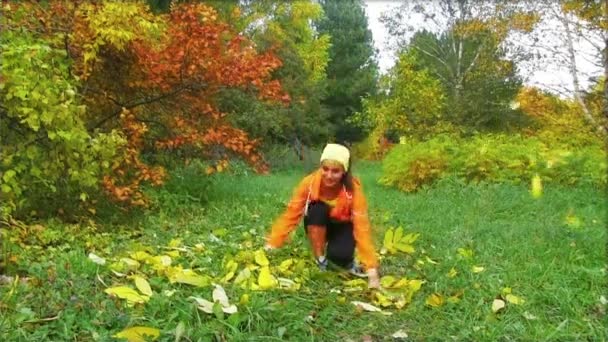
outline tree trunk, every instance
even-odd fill
[[[560,20],[565,30],[566,36],[566,41],[568,53],[569,65],[569,69],[572,77],[574,92],[574,97],[581,107],[584,116],[587,121],[594,126],[598,126],[595,121],[583,99],[582,95],[582,91],[580,85],[580,81],[578,75],[578,70],[576,60],[576,56],[572,34],[570,24],[567,18],[563,17],[567,14],[560,14]]]
[[[604,32],[604,47],[603,52],[604,62],[603,60],[604,68],[604,89],[603,110],[603,115],[605,122],[604,132],[608,133],[608,33]],[[605,0],[603,8],[604,11],[603,16],[604,16],[603,20],[608,23],[608,0]]]

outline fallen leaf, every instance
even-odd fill
[[[378,312],[382,313],[386,315],[390,315],[392,313],[385,312],[379,308],[368,303],[357,301],[351,301],[352,304],[361,309],[365,311],[372,312]]]
[[[144,251],[136,251],[138,252],[131,253],[130,256],[133,259],[137,261],[141,261],[145,262],[152,258],[152,255]]]
[[[399,339],[404,339],[408,338],[408,334],[403,330],[401,329],[390,335],[394,338]]]
[[[214,303],[205,299],[197,297],[191,296],[190,299],[194,299],[198,305],[198,309],[204,312],[211,314],[213,313],[213,309]]]
[[[113,295],[121,299],[125,299],[129,302],[134,303],[144,303],[148,301],[149,297],[140,294],[132,288],[125,286],[118,286],[116,287],[108,288],[103,291],[109,295]]]
[[[505,298],[507,301],[508,302],[512,304],[519,305],[523,304],[525,301],[525,300],[517,296],[511,294],[507,294]]]
[[[265,266],[260,269],[260,270],[258,278],[258,283],[259,287],[263,290],[274,288],[278,286],[278,282],[276,278],[271,274],[269,266]]]
[[[279,271],[283,273],[288,273],[290,268],[294,263],[294,259],[290,259],[283,260],[279,266]]]
[[[409,288],[413,291],[418,291],[421,287],[421,286],[424,282],[424,281],[416,279],[413,279],[408,282]]]
[[[504,309],[505,305],[505,303],[503,300],[499,299],[494,299],[493,303],[492,304],[492,311],[495,313],[499,311],[500,310]]]
[[[528,320],[535,320],[539,318],[530,313],[526,311],[523,314],[524,318],[526,318]]]
[[[454,278],[458,273],[457,271],[453,266],[448,273],[447,276],[450,278]]]
[[[218,302],[223,306],[230,306],[229,301],[224,289],[224,288],[218,285],[215,285],[215,287],[212,293],[212,297],[214,301]]]
[[[300,284],[297,283],[292,280],[287,278],[278,277],[276,278],[278,281],[280,289],[281,288],[293,290],[297,290],[300,288]]]
[[[151,340],[149,339],[156,340],[160,335],[160,330],[155,328],[146,327],[140,326],[134,326],[136,327],[131,327],[123,330],[112,337],[118,338],[127,339],[128,342],[145,342]]]
[[[432,264],[437,264],[439,263],[433,260],[427,256],[425,258],[426,261]]]
[[[484,267],[478,266],[472,266],[472,269],[471,269],[473,273],[479,273],[484,271],[485,269]]]
[[[393,305],[393,304],[390,298],[379,292],[375,292],[374,297],[375,295],[376,300],[375,302],[382,307],[389,307]]]
[[[236,277],[234,281],[234,284],[238,285],[244,282],[250,278],[251,276],[251,271],[247,268],[243,268]]]
[[[380,283],[383,288],[390,288],[391,286],[391,285],[395,284],[396,280],[396,278],[392,276],[388,275],[389,276],[384,276],[380,279]]]
[[[175,282],[180,283],[187,284],[199,287],[203,287],[209,285],[212,279],[208,276],[203,276],[198,274],[191,270],[188,269],[184,270],[178,269],[170,273],[169,279],[171,283]]]
[[[134,270],[138,268],[139,268],[140,264],[139,262],[133,259],[129,258],[122,258],[121,257],[120,262],[127,266],[128,269],[130,270]]]
[[[89,255],[88,256],[91,261],[99,265],[104,265],[106,264],[106,260],[103,258],[98,256],[93,253],[89,253]]]
[[[175,342],[177,342],[181,341],[182,338],[185,333],[185,323],[180,321],[177,326],[175,330]]]
[[[173,239],[169,242],[168,247],[173,248],[179,247],[182,243],[182,240],[178,238],[174,239]]]
[[[133,278],[135,285],[139,291],[143,294],[147,296],[152,296],[153,294],[152,290],[147,280],[144,278],[140,276],[133,276]]]
[[[442,295],[437,293],[434,293],[429,296],[426,299],[425,303],[430,306],[434,307],[438,307],[442,306],[445,302],[445,300]]]
[[[266,254],[264,250],[262,249],[260,249],[255,252],[254,257],[256,263],[261,266],[268,266],[269,264],[269,262],[266,256]]]
[[[464,258],[468,259],[473,257],[474,253],[471,249],[459,248],[458,247],[457,252],[458,254]]]

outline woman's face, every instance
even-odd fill
[[[339,185],[345,173],[343,166],[339,162],[331,160],[325,160],[321,163],[322,179],[322,185],[326,187],[334,187]]]

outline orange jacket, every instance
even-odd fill
[[[367,210],[367,204],[360,181],[353,176],[353,189],[352,193],[342,190],[337,199],[336,204],[330,211],[330,217],[340,221],[352,221],[353,225],[353,232],[357,251],[363,266],[367,269],[378,267],[378,261],[375,252]],[[295,189],[286,210],[274,223],[267,239],[268,244],[273,247],[280,247],[284,243],[288,236],[296,227],[305,212],[308,202],[318,200],[321,180],[321,172],[317,170],[304,178]]]

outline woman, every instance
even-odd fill
[[[324,271],[329,261],[348,270],[355,275],[367,275],[370,288],[379,288],[378,262],[373,244],[367,210],[367,204],[359,180],[350,174],[350,152],[346,147],[338,144],[327,144],[320,159],[321,165],[319,169],[304,178],[296,188],[285,212],[275,222],[267,239],[266,248],[270,249],[282,246],[291,231],[295,229],[300,220],[304,215],[304,226],[312,247],[312,252],[319,267]],[[354,259],[355,247],[367,273],[361,273]]]

